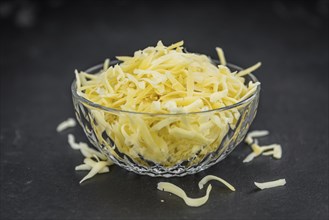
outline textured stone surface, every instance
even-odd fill
[[[173,2],[154,3],[126,1],[117,1],[109,5],[103,1],[95,3],[64,3],[60,1],[46,1],[42,5],[15,6],[0,4],[1,28],[0,40],[1,96],[0,219],[206,219],[328,219],[328,10],[327,1],[292,2],[284,3],[280,1],[258,2],[227,2],[223,4],[212,2]],[[74,68],[84,69],[100,62],[105,58],[129,54],[138,49],[156,43],[160,38],[166,45],[184,38],[188,50],[216,56],[215,47],[220,45],[226,52],[227,60],[244,68],[262,60],[263,65],[257,76],[262,83],[260,105],[252,129],[266,129],[271,132],[270,136],[260,139],[261,144],[281,143],[283,147],[283,159],[277,160],[267,157],[261,157],[248,164],[241,163],[250,150],[242,143],[226,159],[207,170],[192,176],[168,179],[140,176],[115,166],[110,168],[110,173],[99,175],[81,185],[77,183],[87,173],[74,171],[74,166],[83,162],[80,153],[70,149],[67,143],[67,133],[74,133],[78,141],[87,141],[80,126],[58,134],[55,129],[58,123],[74,115],[70,89]],[[177,184],[186,190],[191,197],[201,196],[205,191],[198,191],[197,182],[207,174],[218,175],[233,184],[237,190],[234,194],[215,181],[208,203],[200,208],[188,208],[181,199],[157,190],[156,186],[159,181],[164,180]],[[272,180],[286,177],[287,186],[260,191],[252,183]],[[29,7],[22,11],[19,7]]]

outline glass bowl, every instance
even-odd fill
[[[71,87],[74,107],[77,120],[82,127],[88,139],[96,148],[110,159],[117,165],[135,173],[144,175],[165,177],[182,176],[199,172],[206,169],[224,159],[244,138],[256,114],[259,100],[260,88],[259,84],[254,94],[244,100],[232,105],[217,109],[200,112],[188,113],[161,114],[134,112],[108,108],[92,102],[77,94],[75,79]],[[99,64],[86,70],[87,73],[97,73],[103,68],[103,64]],[[259,82],[254,75],[250,74],[245,77],[245,85],[250,81]],[[231,71],[241,70],[241,68],[231,64],[227,64]],[[172,122],[177,122],[183,126],[180,127],[170,127]],[[118,64],[118,61],[112,61],[110,65]]]

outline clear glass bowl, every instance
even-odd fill
[[[259,100],[260,86],[258,85],[254,94],[246,99],[238,103],[218,109],[193,113],[159,114],[136,112],[132,112],[109,108],[100,105],[92,102],[78,95],[76,89],[75,79],[71,87],[74,106],[76,117],[90,142],[100,151],[113,161],[117,165],[135,173],[144,175],[165,177],[182,176],[199,172],[206,169],[224,159],[244,138],[256,114]],[[180,122],[184,128],[196,127],[196,122],[199,122],[197,131],[182,132],[182,130],[164,129],[149,129],[144,126],[150,122],[159,122],[164,121]],[[98,73],[104,65],[100,64],[86,70],[85,72],[92,73]],[[151,142],[147,138],[150,134],[157,137],[161,136],[162,141],[158,142]],[[245,84],[250,81],[259,82],[254,75],[250,74],[245,77]],[[233,71],[242,69],[229,63],[227,66]],[[210,121],[215,118],[219,119],[221,123],[217,126]],[[117,61],[111,61],[110,66],[119,62]],[[134,140],[138,140],[138,144],[134,144]],[[227,120],[233,116],[233,120]],[[126,138],[128,134],[130,138]]]

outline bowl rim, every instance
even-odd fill
[[[256,86],[257,88],[255,92],[250,96],[245,99],[238,102],[234,104],[219,108],[202,111],[194,112],[190,112],[168,113],[159,113],[141,112],[131,111],[112,108],[101,105],[91,101],[81,96],[77,93],[76,86],[76,79],[74,79],[71,85],[71,91],[73,96],[81,102],[88,105],[100,110],[113,113],[124,113],[144,115],[155,116],[175,116],[184,115],[201,114],[213,112],[220,112],[225,111],[236,108],[249,102],[250,102],[256,98],[260,92],[260,84]],[[102,63],[95,65],[83,71],[84,72],[88,73],[94,71],[103,67],[103,63]],[[225,65],[230,68],[233,68],[238,70],[242,70],[242,68],[234,64],[228,63]],[[251,73],[246,76],[249,76],[253,82],[259,82],[257,78]],[[110,61],[109,66],[114,65],[119,63],[121,62],[115,59]],[[211,59],[215,64],[218,64],[219,62],[215,60]]]

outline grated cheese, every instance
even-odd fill
[[[75,142],[75,138],[73,134],[68,134],[68,142],[72,149],[77,150],[81,148],[79,144]]]
[[[216,48],[221,64],[217,66],[212,63],[211,59],[204,55],[183,52],[183,40],[166,48],[160,40],[155,47],[148,47],[143,50],[136,51],[132,57],[125,56],[117,57],[122,63],[108,67],[108,59],[104,64],[104,69],[95,75],[76,71],[77,93],[90,101],[106,107],[133,112],[156,113],[160,114],[167,113],[171,114],[197,112],[216,109],[237,103],[254,94],[259,83],[250,82],[245,86],[243,76],[247,75],[260,66],[260,63],[234,74],[226,66],[224,54],[220,48]],[[106,145],[108,141],[102,139],[102,132],[106,131],[112,140],[116,140],[116,147],[120,152],[128,155],[134,160],[139,160],[141,154],[144,159],[168,166],[172,166],[195,156],[196,152],[203,152],[195,158],[195,163],[201,160],[203,155],[216,150],[229,130],[234,128],[239,120],[240,114],[236,109],[228,110],[224,112],[209,112],[207,117],[196,114],[185,117],[146,117],[139,115],[110,113],[95,109],[91,113],[97,121],[94,125],[95,135]],[[80,150],[86,157],[91,155],[85,150]],[[114,147],[107,145],[110,150]]]
[[[249,145],[251,146],[253,152],[248,155],[243,161],[245,163],[252,161],[255,157],[257,157],[261,155],[268,156],[273,156],[273,158],[277,159],[281,159],[282,155],[282,149],[281,145],[277,144],[274,144],[261,146],[258,144],[258,140],[253,138],[260,137],[262,137],[268,135],[270,131],[264,130],[256,130],[248,133],[244,141]]]
[[[255,143],[250,145],[253,151],[253,152],[248,155],[243,161],[245,163],[252,161],[255,157],[257,157],[261,155],[268,156],[272,156],[276,159],[281,159],[282,155],[282,149],[281,145],[277,144],[273,144],[269,145],[259,146],[259,145]]]
[[[80,150],[83,156],[87,157],[91,157],[95,155],[103,160],[107,160],[107,157],[101,153],[96,150],[89,147],[88,144],[87,144],[83,142],[77,143],[75,142],[75,138],[73,134],[68,134],[68,142],[72,149],[76,150]]]
[[[218,53],[219,60],[221,64],[222,65],[226,66],[226,61],[223,50],[221,49],[223,48],[216,47],[217,55]]]
[[[268,182],[258,183],[259,182],[254,182],[254,183],[258,188],[262,190],[264,189],[276,187],[283,186],[286,184],[286,180],[284,179],[281,179],[277,180]]]
[[[252,144],[254,140],[253,139],[253,138],[266,136],[269,135],[269,131],[265,130],[257,130],[249,132],[248,133],[246,136],[245,141],[247,144]]]
[[[77,171],[82,171],[91,170],[93,166],[90,166],[86,164],[82,164],[75,167],[76,172]],[[107,166],[105,167],[101,170],[97,173],[105,173],[109,172],[109,168]]]
[[[206,191],[206,195],[202,197],[198,198],[191,198],[187,196],[184,190],[177,186],[171,183],[165,182],[159,182],[157,188],[159,189],[157,190],[168,192],[173,194],[183,199],[185,203],[189,206],[193,207],[197,207],[201,206],[207,202],[209,198],[210,190],[211,192],[212,187],[209,183],[209,185]]]
[[[106,71],[109,67],[110,59],[106,59],[104,62],[103,67],[103,71]]]
[[[76,172],[77,171],[84,171],[89,170],[89,172],[80,182],[80,184],[86,180],[91,178],[97,174],[105,173],[109,172],[109,170],[108,166],[113,165],[113,161],[109,160],[106,156],[94,149],[90,148],[87,144],[83,142],[77,143],[75,142],[75,138],[73,134],[68,134],[68,142],[72,149],[76,150],[80,150],[81,154],[85,157],[84,162],[84,164],[81,164],[75,167]],[[94,157],[97,161],[95,161],[90,158]]]
[[[66,129],[71,127],[75,127],[76,125],[76,121],[72,118],[68,118],[68,119],[62,122],[57,126],[56,130],[57,132],[61,132]]]
[[[254,65],[248,68],[243,70],[238,73],[237,72],[237,76],[241,76],[240,77],[251,73],[252,72],[253,72],[261,66],[261,62],[259,62]]]
[[[273,157],[277,159],[281,159],[282,155],[282,149],[281,145],[278,144],[274,147],[273,152]]]
[[[201,181],[200,181],[198,185],[200,190],[201,189],[202,189],[206,183],[212,180],[214,180],[218,181],[222,183],[230,189],[230,190],[235,191],[235,188],[230,184],[226,181],[221,178],[220,178],[216,176],[210,175],[205,176]]]
[[[268,156],[272,156],[276,159],[281,159],[282,155],[282,149],[281,145],[277,144],[271,144],[273,145],[269,145],[271,146],[273,150],[266,152],[262,153],[263,155]]]
[[[243,161],[243,163],[247,163],[253,160],[256,156],[257,155],[253,152],[249,154]]]
[[[108,163],[105,161],[97,161],[99,162],[95,162],[95,163],[92,167],[92,168],[88,174],[79,182],[80,184],[86,180],[91,178],[101,171],[104,172],[104,167],[105,169],[107,165],[108,167]],[[107,172],[109,171],[108,169]]]

